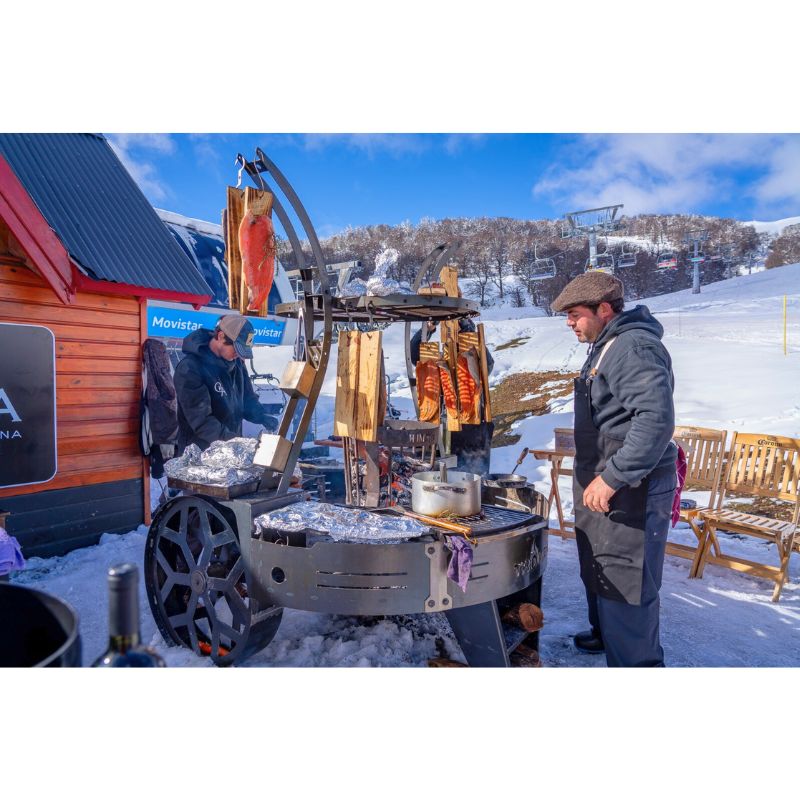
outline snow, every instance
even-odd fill
[[[752,225],[755,229],[757,233],[766,233],[774,235],[780,235],[786,227],[800,223],[800,216],[796,216],[769,222],[753,221],[742,223],[744,225]]]
[[[662,322],[676,377],[676,415],[679,423],[800,437],[800,263],[702,287],[700,296],[687,290],[644,301]],[[772,584],[709,565],[702,580],[688,580],[688,561],[667,556],[662,589],[662,641],[669,666],[800,666],[800,556],[794,554],[780,604],[770,602]],[[442,614],[372,619],[315,614],[288,609],[273,643],[245,663],[243,667],[310,666],[423,666],[442,650],[451,658],[461,659],[459,648]],[[51,559],[30,558],[26,571],[14,574],[13,581],[51,593],[70,603],[79,612],[85,664],[104,649],[106,634],[105,572],[110,565],[127,559],[142,566],[146,527],[121,535],[104,535],[98,545]],[[586,346],[578,344],[561,317],[510,314],[506,308],[484,314],[488,342],[496,357],[492,384],[515,372],[547,370],[578,371],[585,357]],[[586,626],[584,594],[578,575],[575,542],[550,535],[543,602],[546,624],[541,636],[541,654],[545,667],[602,667],[604,659],[577,653],[570,636]],[[493,470],[511,472],[522,447],[545,448],[554,445],[553,428],[572,426],[572,398],[552,400],[548,414],[520,421],[514,430],[522,436],[518,444],[493,450]],[[402,347],[402,325],[384,331],[387,372],[392,382],[392,401],[408,416],[412,409]],[[162,652],[169,666],[210,667],[212,662],[185,649],[169,647],[162,638],[149,611],[142,584],[140,591],[143,639]],[[317,412],[317,435],[324,436],[332,428],[336,351],[335,346]],[[256,368],[278,374],[289,355],[289,347],[256,349]],[[547,464],[528,457],[518,469],[546,495],[550,486]],[[729,546],[758,561],[772,547],[762,542],[741,540]],[[783,355],[783,295],[788,295],[788,355]],[[693,542],[690,530],[682,525],[671,534],[674,541]],[[562,479],[561,492],[567,514],[571,511],[569,479]],[[498,350],[498,345],[521,338],[519,346]],[[688,494],[702,502],[702,494]]]
[[[197,230],[198,232],[220,237],[222,236],[222,225],[184,216],[174,212],[156,208],[156,212],[163,222]]]

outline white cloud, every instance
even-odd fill
[[[786,202],[795,203],[800,209],[800,136],[788,137],[771,149],[770,158],[771,169],[767,175],[755,185],[755,196],[761,205],[767,207],[779,202]]]
[[[622,203],[626,214],[696,212],[712,199],[731,199],[735,192],[763,205],[771,201],[800,200],[800,137],[793,135],[721,134],[604,134],[578,137],[561,149],[560,158],[533,187],[533,194],[547,197],[567,210]],[[748,176],[746,185],[741,182],[746,171],[754,171],[758,177]]]
[[[132,134],[119,133],[107,135],[108,141],[121,161],[143,192],[153,202],[160,202],[168,198],[170,194],[168,187],[159,179],[156,167],[153,163],[133,155],[131,151],[152,151],[161,155],[168,155],[174,153],[176,149],[176,144],[169,134]]]

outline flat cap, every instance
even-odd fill
[[[580,275],[569,282],[552,303],[550,308],[555,312],[561,312],[578,305],[598,305],[603,302],[610,302],[623,299],[624,288],[621,281],[608,273],[597,270],[593,270]]]

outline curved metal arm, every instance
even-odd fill
[[[244,162],[245,170],[258,187],[273,194],[273,208],[278,216],[290,241],[304,283],[305,329],[307,345],[314,337],[314,303],[313,286],[315,278],[319,282],[323,311],[323,325],[321,347],[317,361],[315,375],[296,430],[290,453],[277,489],[277,494],[285,494],[288,490],[299,454],[312,418],[325,376],[330,352],[333,326],[330,289],[323,256],[317,235],[303,206],[294,190],[285,177],[261,149],[257,147],[255,162]],[[302,225],[311,247],[313,258],[312,265],[306,267],[306,258],[293,225],[278,197],[270,188],[263,176],[264,171],[270,173]],[[298,398],[291,398],[285,407],[278,431],[280,436],[287,437],[298,405]]]

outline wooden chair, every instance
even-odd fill
[[[698,553],[698,547],[702,539],[700,512],[706,510],[716,510],[721,497],[720,486],[726,452],[727,431],[693,426],[676,426],[674,433],[674,439],[683,449],[687,459],[686,488],[709,490],[710,494],[708,502],[705,506],[691,509],[681,509],[680,520],[688,523],[698,540],[698,544],[694,546],[671,542],[667,543],[666,553],[694,561]],[[717,556],[721,553],[715,535],[712,539],[712,546]]]
[[[560,476],[572,476],[573,472],[571,466],[564,466],[565,460],[574,458],[575,452],[574,432],[572,428],[554,428],[555,446],[554,450],[532,450],[533,457],[540,460],[546,460],[550,463],[551,485],[547,503],[550,508],[555,507],[558,520],[558,528],[548,528],[548,533],[560,535],[564,538],[574,538],[574,520],[565,520],[561,502],[558,480]]]
[[[700,516],[703,522],[702,539],[693,568],[692,577],[701,578],[706,563],[717,564],[774,581],[773,602],[777,602],[786,579],[800,513],[800,439],[759,434],[737,433],[734,437],[729,454],[726,474],[718,509],[701,511]],[[775,543],[779,559],[779,566],[762,564],[738,557],[711,553],[711,544],[718,530],[755,537]],[[723,509],[722,504],[728,491],[756,498],[768,498],[790,502],[793,506],[791,521],[782,521],[773,517],[744,513]]]

